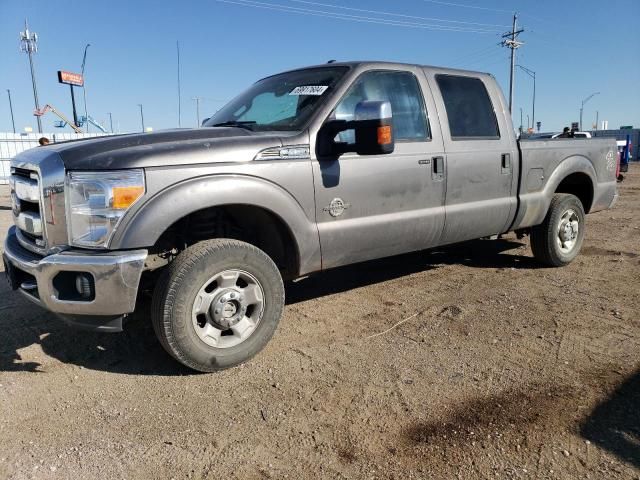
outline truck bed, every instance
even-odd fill
[[[583,204],[586,214],[608,208],[616,199],[616,176],[617,150],[615,141],[611,139],[562,139],[543,140],[519,140],[520,159],[518,203],[518,211],[511,230],[525,228],[539,224],[543,221],[553,194],[561,185],[584,185]]]

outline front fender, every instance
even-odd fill
[[[179,220],[196,211],[211,207],[235,204],[249,205],[259,207],[271,212],[282,220],[289,228],[297,248],[300,262],[300,275],[321,269],[321,259],[319,239],[315,224],[308,218],[299,202],[290,193],[274,183],[255,177],[233,174],[215,174],[188,179],[174,184],[165,188],[153,195],[132,212],[126,215],[109,245],[110,249],[130,249],[151,247],[169,227]]]
[[[518,214],[511,229],[512,230],[538,225],[543,222],[549,207],[552,198],[558,187],[563,180],[570,175],[576,173],[582,173],[588,176],[593,189],[597,183],[597,177],[595,169],[589,159],[583,156],[575,155],[566,158],[559,163],[550,173],[545,171],[546,180],[541,190],[531,192],[524,191],[528,183],[525,180],[528,173],[523,171]],[[585,210],[588,211],[590,206],[585,205]]]

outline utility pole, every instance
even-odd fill
[[[31,75],[35,106],[36,111],[39,111],[39,105],[35,75],[33,60],[33,54],[37,52],[37,47],[38,37],[35,32],[31,32],[28,28],[27,20],[25,18],[25,32],[20,32],[21,50],[27,54],[29,58]],[[42,125],[40,116],[36,116],[38,128],[38,132],[42,134]]]
[[[524,31],[524,29],[517,30],[517,13],[514,13],[512,31],[502,35],[503,41],[501,45],[511,49],[510,76],[509,101],[509,111],[512,112],[514,97],[514,78],[516,59],[515,51],[524,44],[524,43],[517,40],[518,35]]]
[[[8,98],[10,110],[11,117],[12,123],[13,131],[14,135],[16,133],[14,117],[12,105],[12,101],[11,96],[10,89],[7,89]]]
[[[200,127],[200,102],[202,99],[202,97],[192,97],[192,100],[196,101],[196,107],[197,119],[197,123],[196,128],[199,127]]]
[[[180,52],[179,41],[176,41],[177,53],[177,76],[178,98],[178,128],[181,128],[181,89],[180,66]]]
[[[110,123],[110,131],[113,135],[114,131],[113,128],[112,113],[110,112],[106,113],[109,115]]]
[[[85,130],[88,134],[89,130],[90,124],[88,120],[87,106],[86,95],[86,80],[84,77],[85,66],[87,53],[87,50],[90,44],[86,44],[84,51],[83,59],[81,67],[81,72],[83,79],[83,97],[85,116]]]
[[[144,120],[143,111],[143,106],[142,104],[138,104],[140,111],[141,121],[142,127],[142,131],[144,134],[145,130]]]
[[[584,99],[581,101],[579,128],[581,132],[582,131],[582,127],[583,113],[584,106],[590,99],[599,94],[601,93],[599,92],[595,92]]]
[[[595,129],[597,132],[598,128],[599,116],[599,111],[596,111],[596,116]]]

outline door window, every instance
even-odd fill
[[[500,135],[494,110],[488,93],[482,81],[478,78],[448,75],[437,75],[436,79],[444,101],[448,119],[450,132],[452,140],[499,139]]]
[[[392,109],[394,134],[395,141],[425,141],[431,138],[424,101],[417,79],[412,73],[392,71],[372,71],[364,74],[358,78],[334,110],[333,118],[337,120],[353,120],[356,106],[359,102],[367,100],[378,101],[389,101]],[[353,144],[355,140],[355,134],[353,130],[348,130],[337,134],[336,141]]]

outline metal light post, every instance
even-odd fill
[[[114,133],[113,128],[112,113],[110,112],[106,113],[109,115],[110,123],[110,131],[112,134]]]
[[[178,128],[181,128],[181,89],[180,66],[180,52],[179,41],[176,41],[177,53],[177,76],[178,98]]]
[[[34,95],[35,109],[39,112],[39,105],[35,75],[33,60],[33,53],[37,53],[37,47],[38,37],[35,32],[31,32],[28,28],[27,20],[25,18],[25,32],[20,32],[21,50],[22,51],[28,54],[29,59],[33,90]],[[38,132],[42,134],[42,125],[40,116],[36,116],[38,127]]]
[[[142,128],[142,132],[144,133],[145,131],[144,119],[143,112],[143,106],[142,104],[138,104],[139,108],[140,108],[140,112]]]
[[[83,97],[85,116],[85,124],[86,122],[85,130],[88,134],[90,125],[88,119],[87,107],[86,92],[86,80],[84,77],[87,50],[90,44],[86,44],[84,51],[83,59],[81,67],[81,73],[83,77]]]
[[[521,136],[523,132],[523,111],[521,107],[520,109],[520,126],[519,128]]]
[[[521,65],[516,65],[531,77],[533,78],[533,95],[532,118],[532,128],[535,124],[535,110],[536,88],[536,72],[529,69]]]
[[[13,111],[12,104],[11,94],[9,89],[7,89],[8,98],[10,110],[12,125],[14,134],[16,133],[14,117]]]
[[[580,117],[579,126],[581,131],[582,131],[582,127],[583,113],[584,106],[590,99],[599,94],[601,93],[599,92],[595,92],[590,95],[584,99],[582,100],[581,104],[580,113]]]
[[[192,97],[192,101],[193,99],[196,103],[197,123],[196,128],[201,126],[200,123],[200,101],[203,99],[200,97]]]

